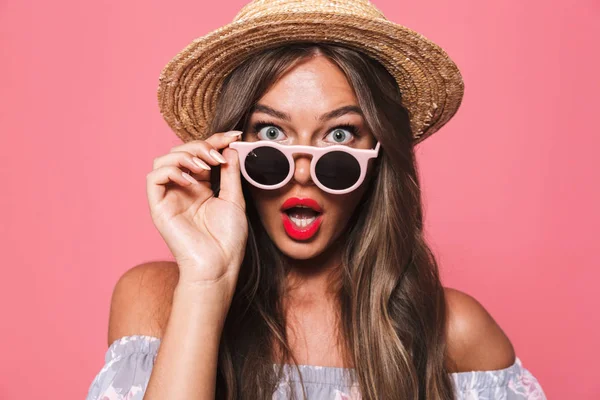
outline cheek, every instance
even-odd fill
[[[358,205],[365,192],[365,186],[362,187],[346,195],[340,196],[329,202],[330,218],[338,222],[333,227],[336,231],[344,229],[347,221],[351,218],[352,214],[355,212]]]
[[[276,192],[278,191],[267,191],[256,188],[251,188],[250,191],[251,196],[257,211],[264,226],[267,226],[277,218],[279,218],[279,208],[280,200]]]

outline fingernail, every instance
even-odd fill
[[[187,180],[193,184],[198,183],[193,177],[185,172],[182,172],[182,176]]]
[[[221,163],[226,163],[226,161],[224,157],[223,156],[213,149],[211,149],[209,153],[210,154],[212,158]]]
[[[211,169],[210,166],[209,166],[200,159],[196,157],[193,157],[192,160],[195,164],[202,168],[206,170],[210,170]]]
[[[243,132],[243,131],[236,130],[232,130],[232,131],[227,132],[223,135],[227,137],[238,136],[244,133]]]

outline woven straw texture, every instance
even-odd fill
[[[461,105],[464,89],[463,80],[457,67],[444,50],[420,34],[390,21],[368,0],[255,0],[244,6],[231,23],[193,41],[168,62],[159,76],[158,97],[160,112],[170,127],[184,142],[206,138],[212,134],[208,129],[222,84],[226,76],[252,54],[268,48],[281,46],[287,43],[302,41],[343,44],[358,50],[382,63],[394,77],[402,93],[403,103],[409,113],[415,144],[432,135],[451,119]]]

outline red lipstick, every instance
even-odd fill
[[[292,197],[285,201],[281,208],[282,221],[287,234],[292,238],[296,240],[308,240],[316,234],[322,221],[322,209],[315,200],[308,198],[300,198]],[[293,222],[285,211],[294,207],[308,207],[318,213],[313,221],[309,224],[303,227],[300,227]]]
[[[281,207],[281,211],[284,211],[290,208],[298,206],[303,206],[308,207],[312,209],[317,212],[321,213],[322,209],[316,201],[310,198],[303,198],[291,197],[286,200]]]

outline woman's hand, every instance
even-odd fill
[[[204,140],[196,140],[173,147],[169,153],[154,160],[153,170],[147,176],[147,195],[153,221],[175,258],[180,270],[179,283],[205,284],[225,281],[234,287],[244,255],[248,232],[244,198],[242,194],[238,156],[236,151],[226,147],[241,135],[241,131],[231,131],[231,137],[224,133],[216,133]],[[214,197],[210,180],[210,166],[215,166],[221,164],[221,173],[219,197]],[[182,169],[191,171],[191,175],[186,176]],[[221,149],[225,149],[222,156],[217,151]]]

